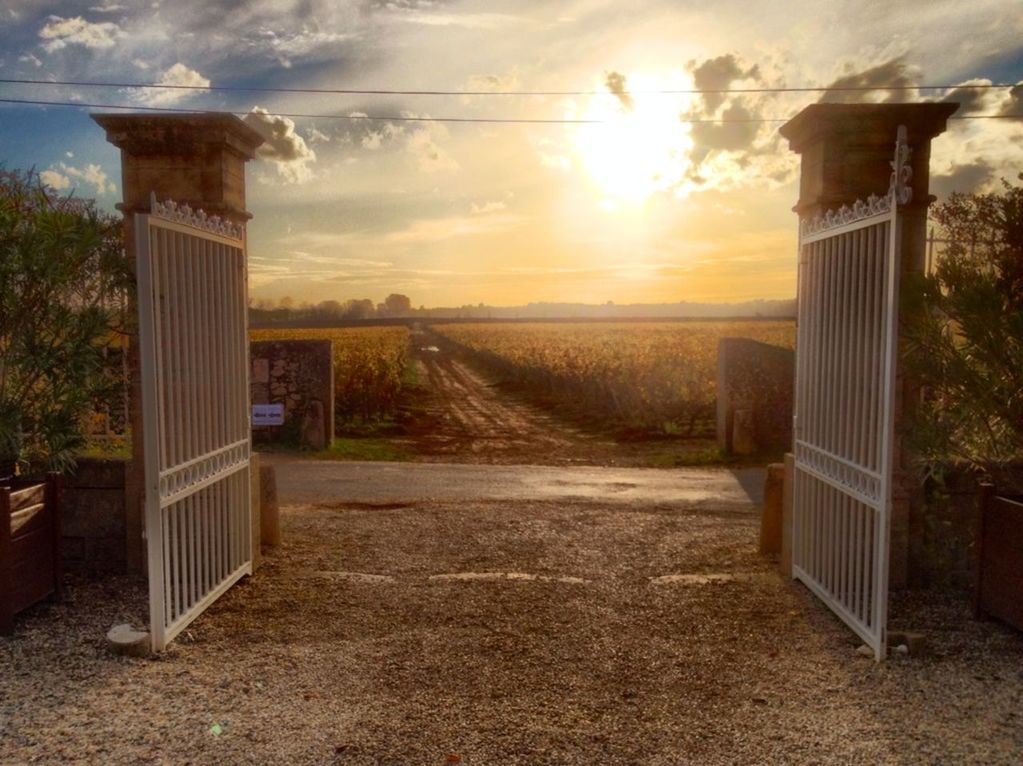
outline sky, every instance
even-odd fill
[[[512,305],[533,301],[602,303],[717,302],[794,297],[798,160],[776,132],[781,123],[815,100],[959,100],[961,114],[1023,114],[1023,88],[918,90],[919,86],[1023,82],[1023,14],[1013,0],[941,0],[766,3],[762,0],[565,0],[550,2],[519,0],[156,0],[152,2],[6,0],[0,8],[0,79],[191,85],[189,90],[0,83],[0,98],[237,112],[269,139],[248,169],[250,292],[257,299],[315,302],[407,294],[415,306]],[[91,197],[110,210],[120,199],[120,157],[88,115],[94,109],[0,103],[0,166],[37,170],[54,189]],[[1023,170],[1023,120],[957,120],[932,146],[932,191],[991,191]],[[207,90],[211,87],[451,92],[455,95],[371,95]],[[662,91],[815,87],[861,85],[865,91],[668,93]],[[487,119],[598,120],[597,124],[446,123],[419,119],[442,117]]]

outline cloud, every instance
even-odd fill
[[[394,13],[389,15],[390,19],[401,22],[428,26],[455,27],[490,30],[521,23],[522,19],[512,15],[496,13],[474,13],[452,14],[435,13],[413,10],[396,9]]]
[[[113,47],[118,39],[126,35],[117,24],[109,22],[90,23],[81,17],[65,18],[57,16],[50,16],[47,23],[41,28],[38,34],[44,41],[43,48],[48,52],[53,52],[71,45],[78,45],[92,49],[107,49]]]
[[[30,53],[27,53],[19,57],[18,62],[29,63],[38,68],[42,66],[42,61],[37,57]]]
[[[694,87],[704,91],[681,116],[682,120],[693,120],[690,127],[692,146],[690,153],[691,167],[676,192],[682,195],[698,190],[735,188],[745,186],[774,186],[789,181],[798,164],[795,157],[780,147],[774,124],[760,121],[784,109],[775,93],[748,94],[724,92],[740,83],[751,82],[761,85],[773,84],[765,77],[765,69],[757,64],[748,64],[735,54],[724,54],[701,62],[689,61]]]
[[[519,86],[518,78],[515,74],[503,75],[498,75],[488,74],[486,75],[473,75],[469,77],[464,86],[464,90],[468,91],[489,93],[516,90]]]
[[[450,172],[458,169],[459,165],[437,142],[437,138],[446,137],[447,131],[441,125],[433,123],[426,127],[420,128],[408,133],[406,144],[406,150],[414,159],[419,170],[426,173],[443,172]]]
[[[136,89],[138,100],[152,106],[173,104],[193,96],[200,91],[192,89],[207,89],[212,82],[197,71],[179,62],[164,71],[156,82],[161,85],[176,86],[183,86],[188,89]]]
[[[473,215],[485,215],[505,210],[508,206],[502,201],[488,201],[482,204],[472,203],[470,210]]]
[[[972,85],[992,85],[992,80],[980,78],[970,80],[959,84],[941,97],[940,101],[950,103],[960,103],[958,114],[984,113],[990,108],[1000,107],[1002,98],[998,92],[986,89],[965,87]]]
[[[859,71],[853,70],[851,66],[846,65],[847,72],[831,82],[819,100],[823,103],[853,103],[865,101],[884,102],[889,103],[915,100],[919,97],[915,87],[918,83],[919,72],[917,68],[906,64],[904,56],[898,56],[882,63]],[[854,87],[859,90],[847,90]]]
[[[381,147],[384,137],[382,132],[376,131],[370,131],[363,136],[360,142],[361,146],[366,149],[373,150],[379,149]]]
[[[327,143],[331,141],[330,136],[322,132],[315,127],[310,127],[307,132],[308,140],[309,144],[318,143]]]
[[[290,68],[295,57],[306,57],[313,53],[323,49],[334,50],[341,43],[353,39],[353,35],[348,33],[325,32],[320,30],[304,28],[300,31],[292,33],[280,34],[269,28],[259,29],[259,39],[272,50],[278,61],[285,68]]]
[[[714,150],[722,150],[735,151],[747,149],[752,146],[762,125],[754,121],[758,118],[743,102],[738,101],[728,106],[722,113],[722,122],[706,122],[693,124],[691,134],[696,146],[707,152]]]
[[[729,88],[736,81],[748,80],[761,81],[759,67],[754,64],[747,68],[743,67],[736,56],[732,54],[726,54],[705,61],[698,65],[692,60],[689,65],[692,72],[694,84],[698,90],[719,91]],[[711,92],[702,95],[707,112],[712,114],[724,103],[729,95],[725,93]]]
[[[634,107],[634,102],[632,97],[628,92],[626,88],[626,79],[624,75],[615,71],[611,71],[606,74],[605,85],[612,94],[617,97],[622,107],[627,111],[632,111]]]
[[[47,185],[56,190],[67,190],[75,186],[73,178],[93,187],[97,195],[112,193],[116,192],[116,186],[98,164],[88,164],[82,169],[60,162],[57,166],[60,170],[51,169],[40,172],[40,179]]]
[[[40,180],[46,185],[56,190],[65,190],[71,188],[71,181],[69,177],[53,170],[46,170],[39,173]]]
[[[316,154],[295,131],[295,123],[291,119],[270,114],[266,109],[255,106],[243,120],[265,138],[265,143],[256,151],[259,157],[274,162],[279,176],[288,183],[300,183],[312,179],[312,171],[308,165],[316,161]]]

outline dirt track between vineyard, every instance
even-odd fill
[[[494,464],[645,466],[666,467],[691,461],[690,456],[713,448],[711,441],[674,439],[622,442],[615,439],[614,434],[591,426],[582,426],[556,410],[539,406],[457,353],[436,336],[419,333],[414,337],[413,354],[417,381],[409,398],[404,436],[395,441],[422,461]]]

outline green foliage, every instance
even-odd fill
[[[909,285],[908,338],[907,352],[911,370],[923,386],[923,403],[913,430],[914,448],[926,464],[957,459],[984,468],[1023,456],[1023,189],[1006,184],[1002,194],[954,195],[931,212],[948,244],[933,273]]]
[[[64,471],[73,465],[73,454],[84,445],[85,420],[93,402],[111,382],[102,358],[102,347],[116,338],[118,313],[107,305],[114,291],[126,289],[130,284],[118,219],[97,210],[92,201],[59,196],[42,184],[36,174],[0,170],[0,468],[13,462]]]

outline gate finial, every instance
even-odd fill
[[[892,170],[890,181],[889,194],[897,205],[906,205],[912,200],[913,194],[911,184],[913,173],[912,168],[909,162],[912,151],[907,143],[907,130],[905,125],[898,125],[894,157],[890,163]]]

